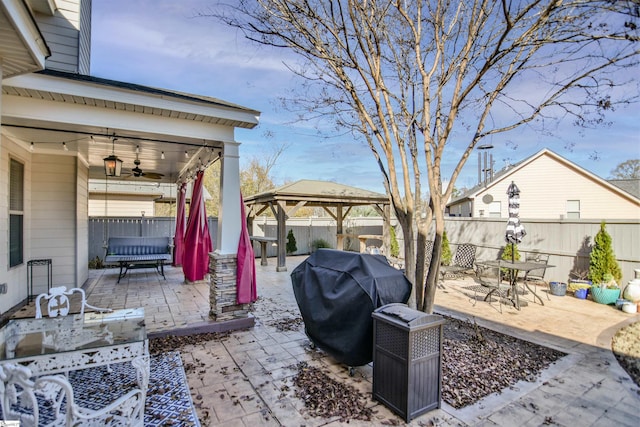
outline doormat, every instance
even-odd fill
[[[144,422],[145,427],[167,426],[171,425],[182,426],[201,427],[191,397],[179,352],[173,351],[150,357],[150,376],[145,405]],[[73,388],[75,401],[79,406],[93,410],[97,410],[107,405],[136,385],[136,372],[131,363],[118,363],[107,366],[103,366],[69,372],[69,381]],[[53,414],[47,414],[47,406],[41,405],[40,422],[45,423],[53,421]]]

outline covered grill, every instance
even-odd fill
[[[329,354],[338,361],[349,366],[359,366],[371,362],[373,357],[373,326],[372,313],[377,308],[390,303],[406,303],[410,295],[412,285],[401,271],[390,266],[384,256],[325,249],[319,249],[292,271],[291,276],[294,294],[305,325],[306,334],[314,344]]]

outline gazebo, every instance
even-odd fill
[[[243,198],[247,209],[247,222],[249,231],[253,230],[253,219],[269,208],[277,220],[277,232],[276,241],[278,249],[277,271],[286,271],[286,218],[293,216],[301,207],[321,207],[336,221],[338,249],[343,249],[343,220],[354,206],[364,206],[371,205],[383,218],[383,244],[387,249],[390,245],[390,236],[389,232],[390,220],[390,203],[387,195],[328,181],[308,180],[301,180],[282,186],[278,188]]]

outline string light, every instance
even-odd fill
[[[68,151],[68,146],[67,148],[66,142],[64,142],[62,143],[64,151]]]
[[[139,145],[136,146],[136,152],[135,150],[136,154],[139,154],[140,150],[139,149]]]
[[[34,152],[35,149],[34,142],[31,142],[30,144],[30,148],[29,148],[31,152]]]
[[[185,158],[189,158],[189,155],[187,151],[185,149],[184,156],[185,154]]]
[[[163,150],[161,153],[161,159],[164,160],[165,158],[165,154]]]

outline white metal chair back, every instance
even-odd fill
[[[84,290],[80,288],[74,288],[67,290],[65,286],[51,288],[48,293],[39,294],[35,301],[36,309],[35,318],[42,318],[43,314],[42,310],[43,300],[46,301],[46,315],[49,317],[68,316],[71,305],[70,296],[76,293],[80,294],[81,299],[80,306],[80,316],[83,316],[86,308],[100,312],[108,312],[112,309],[98,308],[87,303]]]

